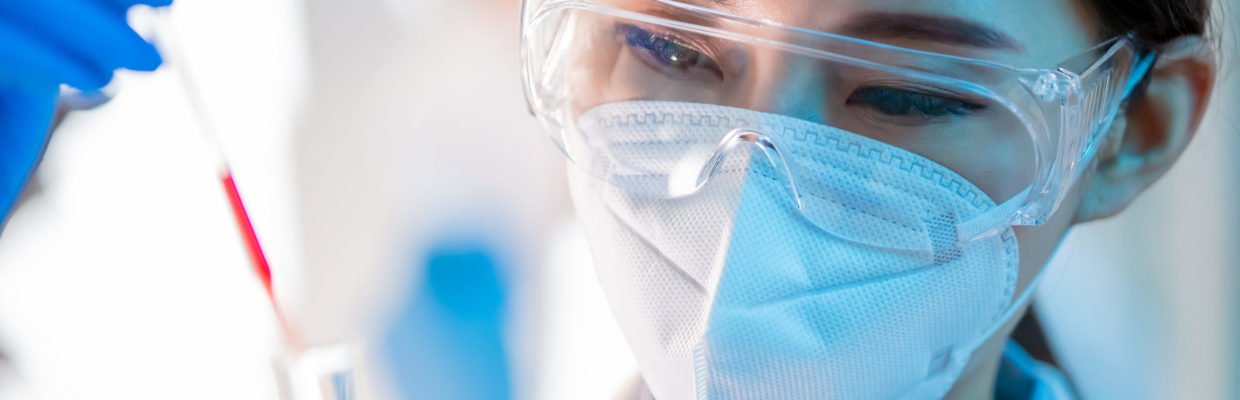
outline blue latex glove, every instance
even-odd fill
[[[422,399],[498,400],[512,399],[508,352],[504,345],[504,322],[507,306],[507,281],[502,277],[505,261],[488,242],[478,240],[440,243],[420,258],[425,269],[419,268],[424,274],[386,334],[383,348],[390,374],[401,398],[413,400]]]
[[[61,83],[87,92],[99,90],[110,81],[114,70],[121,68],[150,71],[161,65],[161,59],[154,47],[133,31],[126,21],[127,10],[134,5],[166,6],[173,0],[0,0],[0,227],[24,184],[43,152]]]

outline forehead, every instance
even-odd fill
[[[957,41],[934,40],[935,35],[887,35],[870,30],[870,37],[857,36],[861,38],[916,49],[991,60],[1018,66],[1048,68],[1069,57],[1091,47],[1098,42],[1092,33],[1096,31],[1096,24],[1080,0],[674,0],[753,18],[769,20],[783,24],[832,33],[848,35],[887,16],[902,21],[897,28],[918,30],[918,24],[948,18],[960,26],[975,25],[985,30],[959,29],[951,23],[934,27],[955,35],[972,35],[991,31],[1009,39],[1014,46],[1007,48],[988,48],[968,45]]]

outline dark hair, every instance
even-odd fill
[[[1211,0],[1085,0],[1087,7],[1097,14],[1102,26],[1101,38],[1107,38],[1130,32],[1134,34],[1138,44],[1150,49],[1184,35],[1205,35],[1209,21],[1211,9]]]
[[[1211,0],[1084,0],[1087,8],[1094,12],[1101,23],[1099,34],[1101,40],[1123,34],[1131,33],[1134,37],[1136,44],[1146,50],[1151,50],[1182,36],[1191,35],[1205,36],[1210,19],[1211,7]],[[1127,101],[1128,108],[1139,104],[1144,96],[1151,78],[1151,74],[1145,74]]]

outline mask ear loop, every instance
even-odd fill
[[[1013,301],[998,319],[972,342],[965,346],[959,347],[958,353],[952,355],[952,361],[968,360],[974,351],[987,341],[1008,323],[1015,315],[1019,311],[1030,302],[1033,294],[1040,285],[1043,279],[1047,274],[1048,266],[1043,266],[1017,298]]]
[[[1017,313],[1030,303],[1033,295],[1037,290],[1050,268],[1049,264],[1040,269],[1035,275],[1030,282],[1022,291],[1008,306],[1001,315],[975,339],[964,346],[957,347],[950,352],[950,356],[947,360],[949,366],[942,367],[941,370],[962,371],[965,363],[972,357],[972,353],[993,337],[997,332],[1007,325]],[[990,211],[1008,210],[1007,204],[1020,204],[1019,200],[1024,196],[1017,196]],[[994,221],[989,212],[981,217],[974,219],[974,221],[988,220]],[[944,396],[950,385],[939,396]]]

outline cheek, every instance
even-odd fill
[[[1025,290],[1035,275],[1043,268],[1074,221],[1075,212],[1081,200],[1081,187],[1087,187],[1091,173],[1087,172],[1071,189],[1060,207],[1047,223],[1039,226],[1019,226],[1014,228],[1018,241],[1020,260],[1017,287],[1013,295],[1013,301]],[[996,360],[1009,336],[1028,308],[1019,311],[1000,331],[976,351],[966,367],[965,375],[971,376],[979,371],[986,360]]]
[[[1019,226],[1014,228],[1018,241],[1020,257],[1019,275],[1015,295],[1018,296],[1029,284],[1036,274],[1044,268],[1047,262],[1054,253],[1067,231],[1074,224],[1076,211],[1082,199],[1082,188],[1088,187],[1088,183],[1092,176],[1092,167],[1072,187],[1057,210],[1045,224],[1037,226]]]

